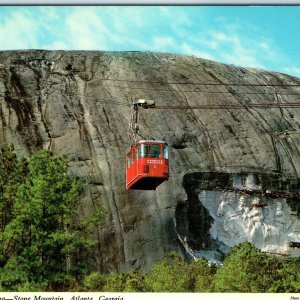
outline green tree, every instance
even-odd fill
[[[125,288],[126,282],[126,274],[122,272],[118,273],[119,272],[113,272],[106,275],[105,276],[105,283],[102,291],[109,292],[123,292]]]
[[[292,293],[299,293],[300,291],[300,259],[298,258],[292,258],[284,263],[284,267],[278,271],[279,276],[278,280],[274,281],[271,286],[269,290],[269,292]]]
[[[149,289],[146,283],[146,274],[145,274],[141,272],[134,271],[130,271],[126,274],[126,278],[124,292],[147,292]]]
[[[189,287],[189,291],[202,292],[208,292],[212,291],[212,286],[214,278],[214,276],[217,270],[217,266],[214,264],[210,264],[207,259],[202,258],[196,261],[192,261],[188,266]]]
[[[92,291],[119,292],[123,292],[126,287],[126,282],[127,274],[125,273],[112,272],[108,274],[101,274],[97,272],[94,272],[84,278],[83,281],[83,290],[91,292]]]
[[[15,187],[15,192],[12,209],[12,218],[0,235],[0,255],[2,268],[0,274],[0,286],[5,290],[20,289],[28,284],[38,289],[61,289],[69,285],[86,263],[80,264],[78,269],[78,258],[83,254],[88,257],[87,253],[93,245],[93,241],[82,237],[82,226],[78,222],[78,207],[80,195],[83,190],[83,184],[76,178],[67,174],[67,159],[54,157],[51,152],[43,150],[35,154],[28,161],[26,178],[11,185]]]
[[[249,243],[244,243],[234,246],[225,258],[223,267],[219,268],[214,279],[214,283],[215,291],[220,292],[268,292],[268,291],[272,284],[280,279],[280,275],[279,271],[283,269],[282,261],[274,257],[271,257],[257,249],[255,246]]]
[[[4,146],[0,148],[0,231],[3,231],[5,227],[10,221],[13,215],[13,211],[12,211],[14,199],[16,195],[17,187],[19,183],[23,182],[27,174],[26,160],[18,160],[16,155],[14,152],[14,145]]]
[[[83,281],[83,290],[88,292],[103,291],[103,288],[106,282],[106,279],[104,274],[101,274],[97,272],[94,272],[84,278]]]
[[[83,283],[83,290],[91,292],[92,291],[115,292],[144,292],[148,291],[145,280],[146,274],[131,270],[126,273],[118,273],[114,272],[107,274],[101,274],[97,272],[92,273],[84,278]]]
[[[188,268],[178,254],[172,252],[165,255],[162,260],[153,265],[148,276],[147,275],[146,282],[147,286],[149,286],[150,291],[157,292],[185,292],[189,290],[189,285]]]

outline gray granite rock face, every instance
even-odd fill
[[[132,268],[148,269],[154,261],[168,251],[177,251],[188,257],[186,250],[198,251],[216,249],[224,253],[232,244],[225,241],[232,234],[230,224],[213,217],[222,201],[234,196],[234,209],[238,210],[238,199],[244,192],[247,196],[247,214],[251,213],[253,198],[257,196],[262,202],[267,196],[272,218],[266,224],[290,235],[289,240],[278,244],[297,246],[297,224],[292,231],[288,224],[295,224],[299,210],[300,138],[300,108],[196,110],[169,110],[149,109],[140,111],[140,135],[168,141],[170,148],[170,179],[154,191],[125,191],[125,156],[130,147],[128,132],[132,101],[140,98],[155,100],[157,105],[240,104],[286,102],[297,102],[300,98],[300,87],[272,87],[260,86],[266,84],[284,85],[300,84],[300,79],[282,74],[221,64],[193,57],[168,54],[133,52],[37,51],[10,51],[0,52],[0,144],[14,143],[18,155],[29,155],[41,148],[49,149],[57,155],[67,155],[70,160],[70,171],[82,178],[87,184],[88,188],[82,200],[81,214],[83,218],[101,206],[106,210],[106,224],[98,228],[94,238],[100,242],[95,254],[96,261],[95,268],[102,271],[125,270]],[[250,234],[249,219],[241,217],[240,226],[248,228],[240,239],[266,242],[263,238]],[[288,221],[275,226],[275,217],[278,201]],[[215,83],[238,83],[239,85],[215,85]],[[263,195],[261,191],[271,189],[271,194]],[[257,186],[249,190],[255,180]]]

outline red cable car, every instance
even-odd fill
[[[155,190],[157,186],[169,178],[169,174],[168,161],[169,151],[167,143],[163,141],[149,140],[141,140],[136,145],[131,148],[126,157],[126,186],[127,190]]]

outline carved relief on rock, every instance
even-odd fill
[[[213,238],[222,242],[226,245],[230,247],[242,242],[248,241],[252,243],[263,251],[288,255],[290,254],[290,250],[287,246],[292,242],[296,242],[300,241],[300,234],[299,230],[300,223],[298,219],[291,216],[291,211],[285,199],[264,199],[256,196],[244,194],[240,192],[226,192],[204,191],[199,194],[199,199],[208,210],[214,221],[211,227],[210,232]]]
[[[216,215],[221,218],[223,221],[223,227],[224,231],[228,234],[229,237],[235,237],[237,236],[242,237],[245,229],[245,226],[241,220],[239,215],[234,207],[234,195],[229,193],[227,194],[222,195],[220,204],[219,204]]]

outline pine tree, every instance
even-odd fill
[[[214,276],[217,270],[217,266],[214,264],[210,264],[207,259],[203,258],[200,259],[196,261],[192,261],[188,266],[189,286],[189,291],[202,292],[208,292],[212,291],[213,287],[212,288],[214,277]]]
[[[0,152],[0,231],[3,231],[5,227],[10,221],[12,217],[13,211],[12,213],[13,202],[16,195],[17,187],[19,183],[23,182],[27,174],[27,167],[25,159],[19,160],[14,152],[14,146],[12,145],[1,147]]]
[[[223,267],[219,268],[214,278],[215,291],[220,292],[267,292],[273,283],[281,278],[279,272],[283,268],[282,261],[274,257],[271,257],[264,253],[263,253],[253,245],[249,243],[243,243],[233,247],[225,259]]]
[[[189,289],[189,283],[188,268],[178,254],[172,252],[165,255],[162,260],[153,265],[151,269],[149,274],[146,279],[146,283],[150,290],[154,292],[187,292]]]
[[[93,241],[83,237],[84,226],[79,224],[78,211],[78,206],[83,185],[79,180],[71,176],[67,172],[68,167],[66,159],[54,157],[51,152],[43,150],[34,155],[21,167],[14,156],[11,174],[24,169],[22,180],[10,181],[8,190],[3,193],[10,202],[9,212],[10,220],[6,219],[6,223],[0,235],[0,255],[2,268],[0,272],[0,285],[3,290],[23,290],[29,287],[34,290],[48,289],[52,290],[61,289],[68,285],[83,268],[87,266],[85,261],[80,263],[78,259],[83,254],[88,257],[87,253],[93,245]]]

